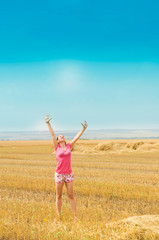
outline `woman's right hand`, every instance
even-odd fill
[[[48,125],[49,121],[53,118],[49,118],[49,115],[46,115],[45,117],[45,121]]]

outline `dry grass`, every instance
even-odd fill
[[[57,239],[68,240],[107,239],[114,240],[118,239],[123,240],[155,240],[159,239],[159,140],[146,140],[79,140],[72,150],[72,168],[75,175],[74,186],[74,192],[76,197],[78,221],[73,223],[73,215],[70,206],[65,187],[63,193],[62,219],[60,223],[57,218],[55,203],[55,194],[54,173],[56,165],[56,160],[51,141],[0,141],[0,239],[7,240],[24,239],[28,240],[33,239],[47,240]]]

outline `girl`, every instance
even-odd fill
[[[77,134],[73,140],[66,144],[66,140],[64,136],[65,135],[59,135],[56,139],[56,137],[52,128],[49,121],[53,118],[49,118],[49,114],[45,116],[45,121],[47,124],[50,132],[52,136],[53,144],[55,151],[56,155],[57,165],[55,172],[56,193],[56,203],[57,213],[60,219],[61,219],[61,215],[62,199],[62,191],[64,183],[66,183],[65,184],[70,202],[71,207],[74,215],[74,220],[76,220],[76,203],[73,191],[73,187],[74,173],[72,172],[71,165],[71,148],[80,137],[88,126],[86,121],[85,120],[83,125],[81,122],[83,129]]]

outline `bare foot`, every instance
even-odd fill
[[[75,217],[74,215],[74,222],[78,222],[79,220],[76,215]]]
[[[57,220],[60,221],[61,221],[61,215],[57,215]]]

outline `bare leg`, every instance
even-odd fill
[[[60,219],[61,219],[60,214],[61,214],[62,200],[62,191],[64,183],[56,183],[56,203],[57,213]]]
[[[65,183],[67,190],[68,195],[70,202],[71,207],[74,215],[74,219],[75,221],[77,217],[76,214],[76,202],[73,191],[73,181],[68,183],[65,182]]]

